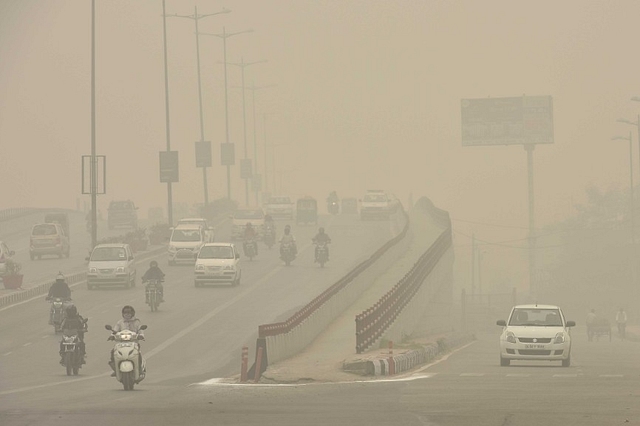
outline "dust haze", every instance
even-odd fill
[[[461,147],[460,99],[469,98],[550,95],[554,102],[554,145],[538,146],[534,152],[536,225],[541,230],[577,216],[576,205],[588,205],[587,187],[604,191],[629,191],[629,145],[613,136],[634,136],[634,171],[639,177],[636,128],[616,121],[620,118],[637,120],[640,104],[630,99],[640,95],[635,37],[640,3],[633,1],[407,1],[235,0],[230,2],[166,0],[166,13],[183,15],[216,13],[226,7],[233,12],[200,19],[201,33],[254,31],[227,38],[227,62],[268,61],[245,68],[245,86],[270,86],[255,92],[256,123],[252,117],[252,91],[246,92],[248,158],[254,159],[268,189],[295,198],[307,195],[323,200],[332,189],[342,197],[359,197],[368,188],[382,188],[394,193],[404,202],[425,195],[452,215],[455,233],[458,286],[469,286],[471,234],[482,240],[482,287],[527,289],[526,245],[528,213],[526,154],[521,146]],[[74,0],[1,0],[0,5],[0,157],[1,207],[55,207],[84,209],[90,198],[81,194],[81,155],[90,154],[91,3]],[[107,194],[98,198],[102,211],[111,199],[131,199],[138,204],[143,218],[151,207],[166,207],[166,185],[159,182],[158,152],[166,149],[161,0],[97,0],[96,5],[96,153],[107,156]],[[194,21],[167,17],[168,62],[171,148],[180,154],[180,182],[173,185],[174,202],[191,204],[203,203],[202,171],[195,167],[194,142],[200,138]],[[225,142],[223,43],[219,37],[200,36],[200,51],[205,139],[213,142],[213,167],[208,170],[209,200],[226,197],[226,168],[220,165],[220,143]],[[229,140],[236,144],[236,165],[244,155],[243,108],[240,67],[228,65]],[[238,165],[232,168],[231,197],[244,205],[244,184]],[[557,251],[541,250],[541,269],[554,270],[562,257]],[[567,243],[540,239],[541,246]]]

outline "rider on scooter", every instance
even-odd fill
[[[291,233],[291,229],[290,225],[286,225],[284,229],[284,235],[282,236],[280,240],[281,250],[281,255],[283,254],[282,249],[283,244],[286,243],[291,243],[294,256],[297,255],[297,248],[296,241],[294,237]]]
[[[62,322],[60,327],[63,331],[63,336],[66,335],[77,333],[79,341],[78,346],[82,359],[82,364],[86,363],[85,359],[86,353],[84,339],[84,333],[88,331],[86,321],[79,313],[75,305],[69,305],[65,311],[65,317]],[[61,357],[60,364],[64,366],[64,350],[63,339],[60,343],[60,355]]]
[[[139,340],[144,340],[143,330],[140,330],[141,324],[140,320],[135,317],[135,311],[133,307],[129,305],[125,305],[122,310],[122,319],[118,321],[112,330],[114,334],[123,330],[129,330],[137,334]],[[111,352],[109,364],[113,371],[111,377],[116,377],[114,355],[113,348]],[[140,365],[142,365],[142,360],[140,355]]]
[[[311,239],[315,243],[327,243],[327,244],[331,242],[331,238],[325,232],[324,228],[320,227],[316,236]],[[318,247],[316,244],[315,255],[315,262],[319,261],[318,260]],[[325,248],[327,255],[327,260],[329,260],[329,250],[327,245]]]
[[[156,286],[158,290],[160,297],[160,302],[164,302],[163,295],[163,286],[162,281],[163,283],[165,275],[159,267],[157,261],[154,260],[150,262],[150,267],[145,273],[142,278],[142,284],[150,280],[157,280]]]
[[[71,291],[67,283],[63,274],[59,272],[54,283],[50,287],[46,300],[49,301],[55,298],[60,298],[64,301],[71,301]],[[54,310],[52,305],[50,312],[49,324],[53,324],[53,320]]]
[[[256,238],[257,238],[257,234],[255,230],[250,222],[247,222],[245,228],[244,232],[244,236],[243,249],[246,254],[247,250],[247,246],[248,242],[255,242]],[[254,244],[255,252],[257,256],[258,252],[257,244]]]

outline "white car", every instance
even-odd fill
[[[389,197],[385,191],[381,190],[368,190],[361,201],[360,214],[361,220],[374,219],[388,219],[393,211],[393,206]]]
[[[227,283],[233,285],[239,285],[241,278],[240,255],[234,244],[230,243],[206,243],[200,250],[197,257],[195,267],[195,286],[200,287],[206,284],[212,284]]]
[[[538,360],[561,361],[564,368],[570,366],[571,352],[571,337],[569,328],[575,326],[575,321],[567,321],[562,311],[558,306],[550,305],[536,305],[517,305],[512,308],[508,321],[501,320],[497,321],[497,325],[502,326],[503,330],[500,337],[500,366],[508,366],[511,360]]]
[[[170,238],[168,250],[169,258],[169,265],[174,265],[181,263],[193,264],[200,248],[206,243],[206,238],[204,230],[200,225],[186,225],[179,225],[172,229],[172,233]]]
[[[131,249],[128,244],[100,244],[95,246],[90,257],[86,259],[88,261],[87,284],[87,288],[91,291],[94,287],[109,286],[122,286],[126,288],[135,286],[136,274],[136,263]]]
[[[206,238],[206,242],[214,242],[215,238],[214,228],[208,225],[206,219],[202,218],[183,218],[178,221],[177,225],[200,225],[204,229]]]

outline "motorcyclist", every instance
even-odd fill
[[[284,229],[284,233],[279,242],[280,242],[280,246],[281,256],[283,253],[283,244],[287,243],[291,243],[291,245],[293,252],[294,256],[297,255],[297,247],[295,237],[291,233],[291,229],[290,225],[286,225]]]
[[[245,254],[247,251],[247,246],[249,242],[253,242],[256,240],[257,236],[255,229],[250,222],[247,222],[245,227],[244,234],[244,238],[243,247]],[[257,244],[254,244],[255,252],[257,256],[258,252]]]
[[[325,243],[327,244],[331,242],[331,238],[325,232],[324,228],[320,227],[318,231],[318,234],[311,239],[315,243]],[[318,247],[316,244],[315,255],[315,262],[319,261],[318,260]],[[327,260],[329,260],[329,250],[327,245],[325,248],[327,255]]]
[[[158,265],[158,262],[154,260],[151,260],[149,269],[145,273],[142,278],[143,283],[147,282],[150,280],[157,280],[156,287],[160,296],[160,302],[164,302],[163,293],[163,283],[165,275]]]
[[[144,340],[143,332],[140,328],[141,324],[140,320],[135,317],[135,310],[131,305],[127,305],[122,308],[122,316],[123,318],[119,320],[113,328],[112,331],[114,334],[123,330],[129,330],[133,332],[138,334],[139,340]],[[114,353],[114,349],[112,349],[109,364],[113,371],[111,375],[112,377],[116,376],[115,368]]]
[[[273,218],[270,214],[266,214],[264,218],[264,221],[265,229],[268,229],[275,230],[275,222]]]
[[[79,341],[78,346],[82,359],[82,364],[85,364],[85,360],[86,352],[84,340],[84,333],[88,331],[86,323],[84,319],[79,313],[75,305],[69,305],[65,310],[65,316],[60,327],[63,331],[63,336],[77,334]],[[61,357],[60,364],[64,366],[64,350],[63,339],[60,344],[60,355]]]
[[[339,200],[336,192],[335,190],[331,192],[328,197],[327,200],[328,203],[337,202]]]
[[[46,300],[49,301],[55,298],[60,298],[64,301],[67,302],[71,300],[71,291],[67,283],[63,274],[59,272],[54,283],[50,287]],[[50,311],[49,325],[53,323],[54,308],[52,304]]]

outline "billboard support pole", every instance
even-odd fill
[[[535,251],[536,245],[535,222],[534,211],[534,184],[533,161],[533,152],[535,148],[535,144],[523,145],[527,155],[528,185],[529,220],[529,235],[528,239],[529,247],[529,289],[530,295],[535,301],[537,297],[537,288],[535,280],[535,275],[536,255]]]

